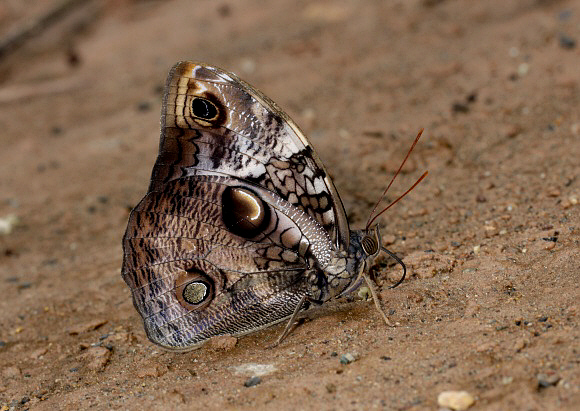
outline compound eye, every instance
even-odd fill
[[[361,243],[362,248],[364,252],[368,255],[372,255],[377,253],[378,249],[378,244],[375,238],[367,235],[365,235],[362,240]]]

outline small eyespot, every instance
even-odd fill
[[[214,284],[212,278],[211,278],[201,271],[196,269],[190,269],[192,270],[183,271],[178,274],[175,281],[175,291],[177,299],[182,306],[188,310],[198,310],[204,308],[212,301],[214,293]]]
[[[205,301],[209,296],[210,289],[209,284],[203,281],[192,281],[185,286],[182,294],[185,301],[193,305],[197,305]]]
[[[213,120],[218,117],[219,111],[216,105],[212,102],[206,99],[197,97],[192,100],[191,105],[191,111],[193,116],[205,120]]]
[[[371,255],[375,254],[378,250],[378,245],[376,239],[368,235],[362,238],[361,245],[363,250],[367,255]]]

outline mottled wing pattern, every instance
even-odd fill
[[[216,68],[189,62],[181,62],[174,66],[169,74],[163,106],[162,131],[159,156],[155,165],[150,190],[162,189],[163,185],[174,179],[194,175],[200,170],[219,172],[253,182],[276,193],[284,199],[304,210],[323,226],[338,246],[347,248],[349,231],[344,209],[339,196],[323,165],[296,124],[268,98],[232,74]],[[198,109],[209,111],[207,117],[198,116],[194,111]]]
[[[291,315],[301,298],[307,293],[308,283],[304,275],[314,261],[321,266],[328,264],[333,246],[348,240],[348,228],[340,199],[316,156],[293,123],[269,100],[234,76],[218,69],[192,63],[179,63],[170,72],[164,98],[160,152],[154,168],[148,193],[131,214],[124,240],[123,277],[132,290],[134,304],[143,318],[147,334],[152,341],[171,349],[189,349],[215,335],[247,333],[279,321]]]

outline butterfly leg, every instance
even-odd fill
[[[288,321],[284,330],[278,338],[275,343],[269,346],[269,348],[273,348],[279,345],[285,338],[290,332],[298,316],[304,305],[312,302],[314,303],[318,303],[317,301],[313,300],[304,294],[296,306],[296,307],[292,315]]]
[[[376,289],[376,284],[371,279],[367,273],[363,272],[362,274],[365,281],[369,289],[376,308],[380,314],[387,325],[391,327],[395,327],[395,324],[391,323],[381,306]]]

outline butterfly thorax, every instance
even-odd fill
[[[347,294],[357,289],[363,281],[362,273],[368,270],[378,255],[380,250],[381,239],[378,225],[367,230],[350,230],[350,243],[347,251],[337,251],[331,259],[330,263],[323,268],[313,270],[310,276],[312,285],[312,290],[313,298],[320,301],[326,301],[333,298],[337,298]]]

